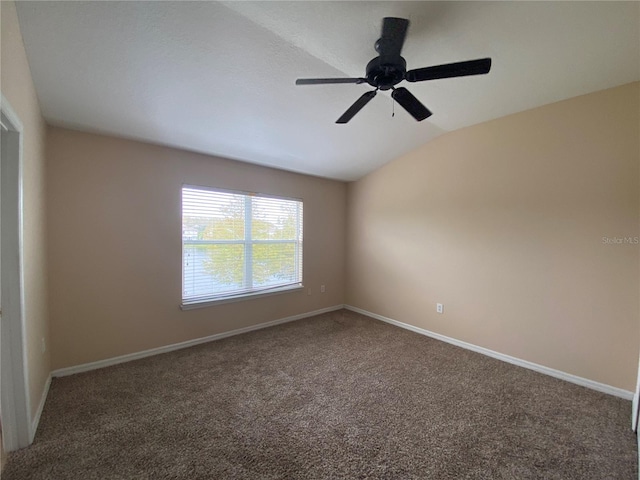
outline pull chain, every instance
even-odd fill
[[[395,99],[392,98],[392,119],[395,115]]]

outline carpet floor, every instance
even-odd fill
[[[342,310],[100,370],[54,379],[33,446],[10,454],[2,479],[339,479],[637,479],[637,442],[630,428],[631,402],[590,390],[444,343],[348,311]]]

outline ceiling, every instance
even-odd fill
[[[40,105],[48,124],[109,134],[335,179],[354,180],[445,132],[578,95],[640,80],[640,2],[229,2],[17,2],[20,25]],[[373,48],[384,16],[407,17],[411,22],[403,53],[409,69],[485,57],[494,59],[489,75],[436,80],[421,83],[403,84],[434,113],[424,122],[417,122],[397,105],[393,118],[391,96],[381,93],[345,126],[333,123],[370,86],[366,85],[294,86],[296,77],[364,76],[365,63],[377,55]]]

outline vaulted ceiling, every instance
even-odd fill
[[[46,2],[17,2],[20,24],[36,89],[45,118],[50,124],[132,138],[284,169],[343,180],[353,180],[448,131],[586,93],[640,80],[640,2],[159,2]],[[333,123],[370,86],[364,85],[294,86],[296,77],[363,77],[366,63],[377,55],[373,47],[380,34],[381,19],[386,16],[404,17],[411,21],[403,53],[408,69],[491,56],[493,70],[487,75],[405,84],[434,114],[426,120],[418,123],[397,105],[392,117],[393,101],[388,94],[379,94],[346,126]]]

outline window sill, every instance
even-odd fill
[[[262,291],[254,292],[231,296],[222,297],[218,299],[210,299],[186,303],[182,303],[180,306],[181,310],[189,310],[203,308],[228,303],[243,301],[261,297],[263,297],[298,291],[302,291],[305,287],[301,285],[289,286]]]

